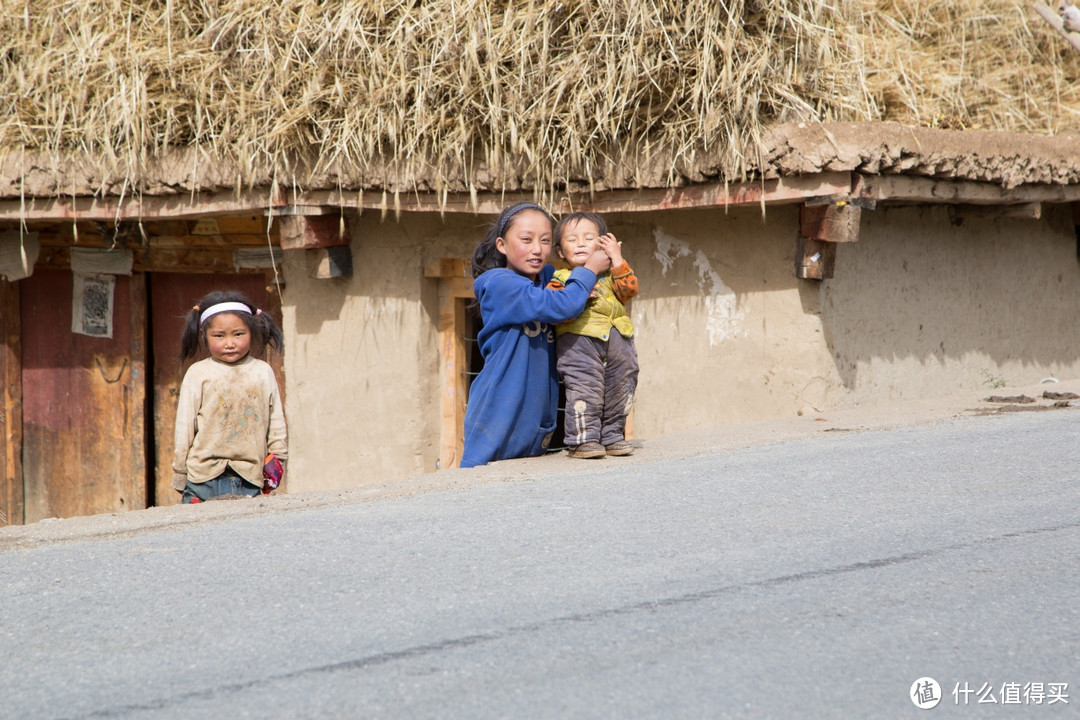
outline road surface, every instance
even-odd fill
[[[961,419],[883,431],[823,433],[783,443],[649,461],[647,447],[630,463],[547,458],[528,466],[542,471],[499,482],[364,502],[252,513],[124,533],[0,547],[0,718],[593,718],[1076,717],[1080,693],[1080,414],[1071,409]],[[915,706],[935,689],[920,678],[936,680],[938,706],[928,711]]]

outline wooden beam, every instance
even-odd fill
[[[471,278],[452,277],[439,280],[439,346],[442,423],[440,434],[440,450],[438,469],[446,469],[458,466],[463,450],[463,426],[468,389],[468,380],[464,373],[468,367],[467,350],[465,339],[467,304],[473,297]],[[461,259],[444,259],[451,265]]]
[[[340,212],[340,207],[328,205],[294,204],[281,207],[273,207],[267,210],[266,214],[273,217],[303,216],[335,215]]]
[[[531,192],[521,193],[488,192],[476,194],[400,193],[396,195],[338,190],[298,192],[288,205],[283,192],[272,198],[266,191],[248,190],[237,192],[194,193],[171,196],[144,196],[132,198],[34,198],[0,201],[0,220],[50,220],[119,222],[211,217],[268,212],[278,218],[321,215],[329,206],[337,215],[341,208],[364,210],[483,214],[497,215],[508,203],[535,199]],[[548,204],[560,212],[581,209],[599,212],[633,212],[682,208],[745,206],[799,202],[808,197],[843,195],[851,191],[851,172],[837,172],[740,183],[698,183],[679,188],[605,191],[597,193],[564,193]]]
[[[1061,203],[1080,201],[1080,185],[1024,185],[1009,189],[993,183],[897,175],[868,175],[846,172],[829,172],[742,183],[695,183],[681,188],[601,191],[596,193],[562,193],[546,203],[555,211],[635,212],[702,207],[731,207],[799,203],[813,199],[875,201],[988,204]],[[289,217],[319,217],[329,206],[337,216],[342,208],[360,211],[461,213],[495,215],[511,202],[534,199],[533,193],[505,193],[499,192],[442,194],[433,192],[389,194],[340,190],[325,190],[289,193],[289,204],[283,191],[275,197],[259,189],[236,192],[190,193],[173,196],[145,196],[134,198],[31,198],[0,201],[0,221],[127,222],[131,221],[154,222],[215,218],[224,234],[224,216],[260,216],[268,211],[279,223]],[[282,214],[303,210],[307,215]]]
[[[225,273],[262,273],[269,264],[269,251],[266,256],[266,262],[253,263],[236,253],[244,248],[223,246],[215,248],[202,247],[190,248],[133,248],[133,272],[142,272]],[[69,247],[58,247],[43,247],[36,268],[70,269]],[[260,248],[249,248],[254,251]]]
[[[795,273],[797,278],[819,280],[833,278],[837,243],[800,237],[796,256]]]
[[[859,207],[843,203],[834,203],[827,205],[812,206],[802,205],[800,213],[801,236],[805,238],[833,243],[840,242],[856,242],[859,238],[861,211]]]
[[[1006,219],[1039,220],[1042,215],[1042,203],[1026,203],[1025,204],[993,206],[987,205],[950,205],[948,209],[950,220],[954,222],[962,222],[968,219],[989,219],[993,220]]]
[[[800,202],[809,197],[828,196],[849,196],[852,185],[852,174],[847,172],[833,172],[741,183],[710,182],[694,184],[679,188],[601,191],[591,195],[587,193],[562,193],[547,205],[559,213],[577,210],[600,212],[637,212],[686,208],[754,206],[764,204],[788,204]],[[421,194],[401,194],[392,206],[399,211],[482,214],[497,215],[506,206],[515,202],[535,200],[533,193],[479,193],[475,199],[464,193],[441,197],[433,193]],[[387,211],[385,200],[373,193],[365,193],[360,202],[356,193],[333,190],[301,193],[304,203]]]
[[[0,380],[3,384],[0,423],[4,431],[3,443],[0,447],[0,526],[24,523],[24,488],[22,470],[22,380],[21,315],[19,284],[0,279],[0,330],[3,336],[4,345],[0,350]]]
[[[147,275],[142,272],[134,272],[129,281],[130,323],[131,340],[130,353],[131,368],[128,375],[129,391],[126,400],[129,404],[128,415],[125,430],[129,444],[130,459],[130,477],[119,479],[118,485],[123,493],[121,501],[128,510],[146,509],[151,486],[154,480],[147,463],[150,440],[146,435],[147,429],[146,415],[151,409],[147,402],[147,386],[149,382],[146,371],[148,332],[148,308]]]
[[[426,263],[424,273],[427,278],[440,278],[444,279],[465,277],[466,278],[471,278],[471,260],[464,258],[439,258]]]
[[[111,197],[31,197],[0,202],[0,219],[32,221],[37,220],[97,221],[106,222],[143,221],[159,219],[199,218],[223,215],[238,215],[261,214],[266,208],[286,206],[285,193],[279,190],[276,194],[261,189],[236,192],[228,191],[201,193],[196,192],[162,196]]]
[[[1014,188],[1004,188],[998,184],[969,181],[942,180],[930,178],[893,175],[862,175],[853,196],[876,201],[987,205],[1004,205],[1034,203],[1066,203],[1080,201],[1080,185],[1025,185]]]
[[[335,215],[284,216],[280,220],[280,243],[282,248],[287,250],[323,248],[345,246],[349,244],[349,233],[346,218],[340,212]]]

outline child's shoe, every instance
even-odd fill
[[[569,449],[569,457],[577,459],[594,459],[603,458],[606,454],[605,448],[598,443],[594,442],[587,442]]]
[[[634,454],[634,447],[628,440],[620,440],[605,446],[606,454],[614,456],[628,456]]]

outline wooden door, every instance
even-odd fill
[[[156,273],[151,276],[150,289],[153,371],[154,473],[152,505],[172,505],[180,502],[180,493],[171,488],[175,421],[179,390],[187,364],[182,366],[179,358],[181,333],[187,313],[206,294],[215,290],[235,290],[244,294],[259,308],[268,313],[281,325],[281,307],[278,295],[268,291],[268,278],[262,274],[202,274]],[[274,367],[284,399],[283,365],[280,353],[270,350],[264,357]]]
[[[28,524],[49,517],[66,517],[145,508],[147,500],[147,482],[145,418],[146,404],[146,314],[145,275],[114,276],[110,338],[72,332],[74,281],[71,271],[41,269],[19,283],[22,342],[21,378],[22,382],[24,519]]]

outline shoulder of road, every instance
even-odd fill
[[[973,391],[915,400],[866,404],[790,417],[703,428],[675,434],[633,440],[637,450],[633,456],[598,460],[571,460],[562,452],[542,457],[497,462],[478,468],[445,470],[397,478],[344,490],[276,494],[255,498],[149,508],[142,510],[62,519],[52,518],[28,525],[14,525],[0,528],[0,551],[31,548],[50,543],[89,539],[111,539],[196,523],[219,522],[238,517],[285,512],[379,500],[500,483],[532,481],[556,475],[590,472],[619,465],[668,461],[802,439],[828,433],[879,431],[946,421],[964,417],[1080,408],[1080,380],[1048,380],[1024,387],[986,387]]]

